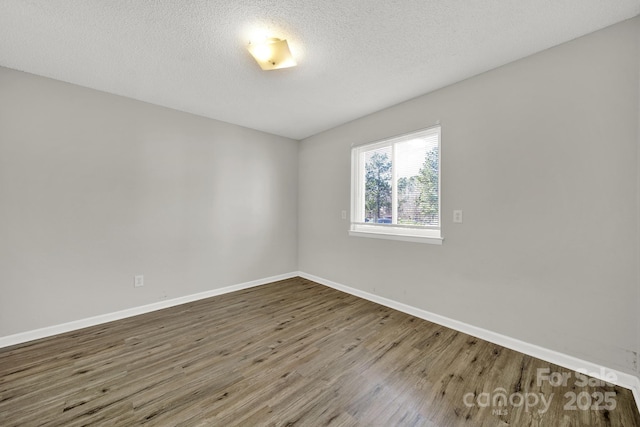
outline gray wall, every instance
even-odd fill
[[[297,269],[297,142],[267,134],[0,67],[0,337],[293,271]],[[133,289],[133,275],[144,273],[145,287]]]
[[[639,17],[304,140],[299,147],[295,141],[11,70],[0,67],[0,337],[292,271],[297,269],[535,344],[633,373],[640,340],[639,231],[640,21]],[[349,237],[339,211],[349,208],[350,146],[433,125],[439,119],[443,127],[443,246]],[[452,209],[464,209],[464,224],[452,224]],[[133,274],[145,274],[145,287],[133,289]]]
[[[637,39],[637,56],[639,64],[638,67],[638,123],[637,133],[638,147],[637,156],[638,154],[638,166],[639,170],[638,177],[638,195],[637,193],[638,207],[637,213],[639,227],[638,234],[638,238],[639,258],[637,259],[637,263],[640,275],[640,28],[638,28],[636,33]],[[638,303],[636,312],[638,312],[637,319],[638,324],[637,341],[636,369],[640,375],[640,278],[637,288],[637,299]],[[636,18],[637,26],[640,27],[640,18]]]
[[[638,351],[639,300],[638,295],[638,222],[639,18],[633,19],[301,141],[299,158],[299,270],[499,333],[628,372],[634,372],[634,352]],[[442,124],[442,197],[444,242],[442,246],[352,237],[347,236],[348,222],[340,219],[340,211],[349,209],[351,146],[433,125],[439,119]],[[452,223],[452,210],[464,210],[464,224]]]

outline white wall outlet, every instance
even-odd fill
[[[341,218],[342,220],[346,220],[347,218],[347,212],[346,210],[342,210],[341,213]]]
[[[144,286],[144,276],[142,275],[135,275],[134,278],[134,287],[140,287]]]
[[[454,210],[453,213],[453,222],[456,223],[463,223],[463,211],[461,210]]]

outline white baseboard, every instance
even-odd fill
[[[284,274],[265,278],[243,283],[185,296],[110,313],[105,314],[57,325],[42,328],[12,335],[0,337],[0,348],[6,347],[71,331],[147,313],[166,308],[236,291],[271,283],[277,281],[299,276],[299,272],[292,272]]]
[[[394,309],[411,315],[467,334],[537,358],[571,370],[586,373],[591,376],[620,386],[631,390],[637,405],[640,411],[640,378],[634,375],[607,368],[603,366],[552,350],[535,345],[510,337],[436,314],[377,295],[360,290],[300,271],[299,276],[306,279]]]
[[[0,337],[0,348],[6,347],[26,342],[117,320],[211,297],[291,278],[298,276],[353,295],[473,336],[575,371],[585,372],[594,377],[630,389],[634,396],[636,403],[640,409],[640,380],[637,376],[607,368],[597,364],[522,341],[497,333],[436,314],[377,295],[363,291],[303,272],[292,272],[265,278],[159,302],[52,326],[7,336]]]

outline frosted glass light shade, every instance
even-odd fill
[[[249,44],[248,49],[251,54],[263,70],[272,70],[286,68],[295,66],[297,64],[290,51],[287,41],[275,38],[269,38],[262,42],[253,42]]]

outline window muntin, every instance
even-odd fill
[[[397,238],[401,240],[422,241],[430,243],[441,243],[440,224],[440,127],[438,126],[381,141],[352,148],[352,210],[350,234],[367,237]]]

